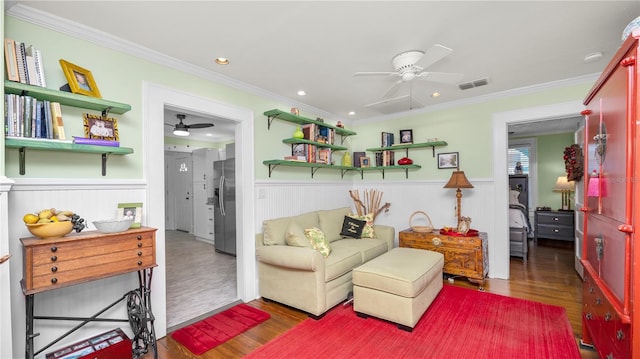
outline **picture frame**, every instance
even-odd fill
[[[447,153],[438,153],[438,169],[455,169],[459,168],[459,153],[457,152],[449,152]]]
[[[138,202],[139,203],[119,203],[117,211],[117,218],[122,219],[129,218],[133,218],[134,220],[130,227],[131,228],[140,228],[141,226],[142,212],[142,208],[143,204]]]
[[[67,80],[70,92],[98,98],[102,98],[91,72],[86,69],[62,59],[60,59],[59,62]]]
[[[119,141],[119,132],[117,124],[117,119],[104,117],[97,115],[85,113],[83,114],[84,136],[85,138],[98,139],[112,141]]]
[[[364,168],[365,167],[370,167],[370,157],[360,157],[360,167]]]
[[[404,129],[406,130],[401,130],[399,131],[400,139],[400,143],[403,144],[412,144],[413,142],[413,134],[411,129]]]

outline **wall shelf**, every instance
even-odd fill
[[[54,102],[58,102],[62,105],[99,111],[105,115],[109,113],[119,114],[123,114],[131,110],[131,106],[127,104],[67,92],[36,86],[5,80],[4,85],[6,95],[7,94],[27,95],[42,100],[46,100]]]
[[[400,144],[392,146],[386,147],[370,148],[366,150],[370,152],[389,151],[394,151],[405,150],[406,156],[407,158],[408,156],[409,149],[415,149],[420,148],[431,147],[432,149],[433,157],[435,157],[435,148],[444,146],[449,145],[444,141],[434,141],[436,142],[431,142],[408,144]]]
[[[267,160],[262,163],[269,167],[269,176],[270,178],[274,169],[278,166],[301,167],[310,168],[312,179],[317,169],[324,168],[341,171],[341,177],[342,179],[347,172],[352,171],[360,172],[361,178],[362,180],[364,172],[371,171],[380,171],[384,180],[385,170],[404,170],[407,178],[409,169],[418,169],[422,167],[418,165],[401,165],[395,166],[373,167],[356,167],[335,165],[318,163],[310,163],[298,161],[280,160]]]
[[[308,144],[313,145],[317,147],[329,148],[333,151],[341,151],[348,150],[348,148],[343,146],[339,146],[326,143],[317,142],[304,139],[294,138],[288,138],[281,141],[286,144]]]
[[[269,130],[273,119],[278,119],[300,125],[310,124],[314,124],[325,127],[335,130],[336,134],[340,135],[343,141],[344,137],[356,135],[356,132],[344,129],[344,128],[331,125],[324,122],[307,118],[302,116],[296,115],[283,111],[276,109],[266,111],[263,113],[268,119],[268,128]]]
[[[5,140],[5,147],[10,148],[17,148],[19,151],[19,160],[20,174],[23,175],[26,173],[25,166],[27,149],[37,150],[60,151],[91,153],[101,154],[102,160],[102,175],[106,176],[106,163],[109,155],[128,155],[134,152],[132,148],[121,147],[101,146],[76,144],[71,141],[63,140],[36,139],[26,138],[15,138],[7,137]]]

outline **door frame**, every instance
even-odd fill
[[[145,207],[149,208],[146,219],[146,225],[157,228],[156,239],[156,259],[159,267],[155,268],[151,294],[156,318],[156,337],[166,336],[167,323],[166,318],[166,265],[164,225],[165,215],[164,175],[160,175],[164,170],[164,106],[194,111],[212,116],[228,119],[235,122],[236,171],[238,180],[236,189],[237,211],[237,294],[240,299],[246,302],[258,298],[255,257],[255,212],[254,133],[253,122],[255,113],[249,109],[221,103],[214,100],[146,81],[142,81],[143,125],[145,135],[143,139],[143,155],[144,177],[148,184],[148,189]]]

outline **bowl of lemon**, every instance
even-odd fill
[[[35,213],[28,213],[23,216],[23,220],[28,230],[33,236],[44,239],[63,237],[75,229],[78,233],[85,227],[83,219],[71,211],[57,211],[53,208],[50,209],[42,210]]]

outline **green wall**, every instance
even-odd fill
[[[268,168],[261,163],[268,159],[280,159],[290,154],[290,146],[282,143],[280,139],[290,137],[295,128],[292,124],[274,119],[269,131],[263,112],[273,108],[288,109],[293,104],[279,102],[225,86],[201,76],[189,74],[81,40],[10,17],[5,17],[5,36],[33,45],[42,51],[48,88],[57,88],[66,82],[57,59],[63,59],[90,70],[104,99],[132,104],[132,111],[117,116],[121,146],[134,148],[134,154],[126,156],[110,156],[107,178],[143,178],[143,164],[142,83],[148,81],[254,111],[255,180],[268,179]],[[339,119],[359,134],[344,141],[352,152],[380,146],[380,131],[397,133],[402,129],[413,129],[414,142],[424,142],[429,138],[436,138],[448,142],[448,147],[436,148],[436,152],[459,152],[461,168],[470,177],[491,178],[493,174],[492,149],[492,117],[494,113],[582,99],[593,83],[587,83],[543,90],[537,93],[513,96],[448,108],[442,106],[436,110],[407,114],[397,118],[383,117],[350,124],[346,118],[324,118],[328,123],[335,124]],[[35,156],[27,153],[27,177],[61,178],[90,177],[100,178],[99,158],[84,154],[47,152],[43,151]],[[411,150],[408,156],[423,168],[409,173],[409,179],[447,179],[451,170],[439,170],[430,148]],[[340,180],[340,172],[320,169],[311,179],[309,171],[296,168],[279,167],[272,173],[273,180]],[[63,111],[66,133],[70,136],[83,134],[82,110],[65,107]],[[18,150],[6,149],[6,177],[18,177]],[[404,171],[386,171],[386,180],[405,180]],[[365,173],[365,180],[380,180],[381,176],[376,172]],[[349,173],[343,179],[360,181],[360,176]],[[163,126],[163,119],[153,119],[153,125]],[[319,115],[302,111],[301,115],[314,118]],[[339,163],[341,153],[334,160]],[[402,158],[404,152],[395,154]],[[0,146],[0,151],[5,151],[4,146]]]
[[[565,134],[557,134],[537,137],[537,153],[538,187],[538,206],[548,206],[553,209],[557,209],[561,208],[561,197],[560,193],[552,191],[559,176],[566,176],[564,161],[563,157],[564,153],[564,149],[574,143],[574,133],[567,133]],[[572,209],[575,201],[571,199]]]

